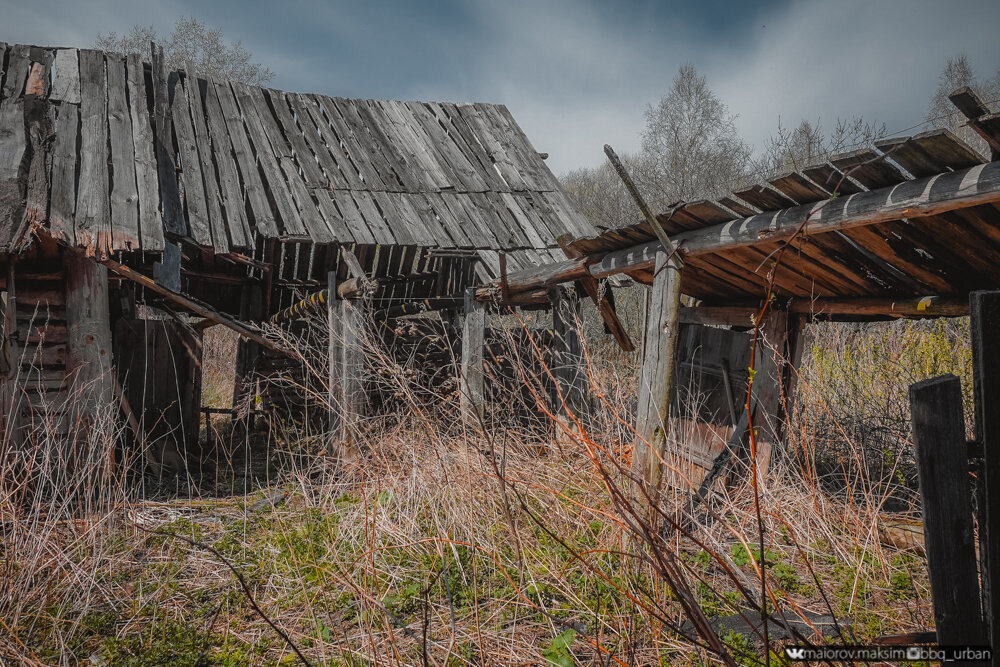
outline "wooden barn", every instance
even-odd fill
[[[237,382],[251,371],[260,351],[276,347],[253,326],[295,307],[303,298],[332,286],[344,293],[363,282],[377,308],[460,308],[465,289],[516,271],[564,258],[557,238],[592,236],[596,231],[571,207],[555,178],[505,107],[500,105],[354,100],[266,89],[165,70],[161,52],[153,48],[151,63],[99,51],[0,44],[0,284],[4,299],[4,349],[0,359],[4,440],[21,441],[41,433],[75,432],[95,418],[96,406],[119,402],[133,426],[189,445],[198,437],[202,331],[213,325],[229,326],[243,336],[237,360]]]

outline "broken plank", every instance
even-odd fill
[[[104,53],[92,50],[83,50],[79,52],[81,81],[80,166],[75,219],[75,231],[77,244],[84,249],[87,256],[103,258],[113,250],[110,223],[110,217],[108,157],[108,121],[106,109],[106,79]]]
[[[52,88],[49,96],[51,100],[74,104],[80,104],[81,98],[78,53],[77,49],[58,49],[55,53]]]

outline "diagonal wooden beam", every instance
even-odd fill
[[[177,304],[207,319],[227,327],[244,337],[257,343],[270,350],[293,356],[292,352],[270,340],[238,321],[220,313],[207,305],[192,299],[158,284],[151,278],[131,268],[110,259],[98,260],[111,271],[119,275],[163,296]]]
[[[618,317],[614,306],[605,294],[601,294],[600,286],[596,278],[589,275],[583,275],[578,282],[594,303],[608,330],[622,349],[627,352],[632,352],[635,348],[625,328]],[[579,252],[569,246],[570,234],[560,235],[556,240],[566,255],[570,259],[581,256]],[[509,293],[505,273],[502,288]]]

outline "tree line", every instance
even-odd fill
[[[657,104],[647,106],[639,151],[621,157],[654,210],[664,211],[677,202],[719,198],[733,191],[819,162],[834,154],[868,146],[887,134],[885,125],[860,118],[838,119],[828,131],[817,121],[802,120],[794,129],[780,123],[758,153],[739,135],[734,115],[691,64],[681,65],[668,93]],[[640,213],[608,162],[598,167],[574,169],[561,176],[562,185],[580,212],[599,228],[616,228],[639,221]],[[986,103],[1000,102],[1000,70],[991,78],[978,78],[966,55],[960,54],[948,60],[940,75],[937,87],[928,104],[922,129],[946,127],[983,155],[989,155],[985,142],[965,124],[965,119],[948,100],[948,93],[969,85]]]

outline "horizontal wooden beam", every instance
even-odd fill
[[[692,256],[710,254],[763,242],[787,240],[798,234],[806,236],[909,218],[935,215],[971,206],[1000,202],[1000,162],[992,162],[962,170],[908,181],[886,188],[823,200],[815,203],[759,214],[725,223],[679,233],[673,236],[683,255]],[[658,240],[605,254],[590,267],[590,273],[598,279],[630,269],[652,267],[656,252],[662,248]]]
[[[798,234],[807,236],[908,218],[930,216],[977,205],[1000,202],[1000,161],[904,182],[890,187],[843,196],[781,210],[762,213],[724,223],[678,233],[671,237],[683,256],[700,256],[760,243],[787,240]],[[583,276],[601,278],[638,269],[651,269],[657,252],[663,249],[658,240],[604,253],[598,253],[512,273],[506,277],[510,294],[578,280]],[[489,299],[496,286],[479,288],[477,299]]]
[[[969,299],[926,296],[927,297],[894,299],[881,297],[794,299],[787,302],[787,309],[791,313],[818,318],[825,316],[873,316],[905,318],[961,317],[969,314]],[[731,305],[727,306],[701,306],[681,308],[680,320],[684,323],[693,324],[748,327],[753,325],[753,319],[759,314],[760,306],[752,305]]]
[[[216,311],[208,306],[167,288],[157,283],[151,278],[131,268],[109,259],[97,260],[111,271],[119,275],[163,296],[186,309],[208,319],[231,329],[240,335],[259,344],[268,349],[286,354],[292,353],[267,338],[237,321]]]

